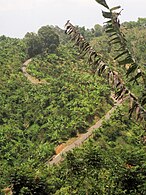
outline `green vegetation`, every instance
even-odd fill
[[[146,136],[145,131],[146,125],[145,120],[138,122],[135,117],[129,119],[129,104],[127,99],[120,108],[118,108],[109,121],[105,121],[101,128],[95,130],[93,136],[80,147],[67,153],[64,161],[58,165],[50,166],[46,163],[55,153],[55,147],[73,137],[76,137],[79,133],[83,133],[107,112],[114,104],[110,97],[112,88],[104,77],[99,76],[93,72],[93,67],[89,64],[88,57],[82,55],[75,45],[69,41],[69,39],[59,27],[47,26],[39,28],[38,33],[27,33],[23,39],[15,39],[3,36],[0,37],[0,103],[0,190],[12,185],[13,194],[20,195],[32,194],[43,195],[51,194],[62,195],[78,194],[125,195],[123,194],[138,195],[144,195],[146,191]],[[145,109],[145,99],[140,100],[144,93],[143,78],[138,79],[138,83],[129,82],[129,77],[127,80],[125,66],[119,66],[114,59],[116,54],[114,50],[119,46],[115,45],[111,48],[108,37],[104,30],[106,28],[96,24],[93,29],[85,29],[85,27],[78,27],[78,29],[86,38],[95,49],[99,53],[103,56],[103,60],[112,68],[120,73],[127,86],[138,97]],[[145,40],[146,28],[145,30],[146,18],[139,18],[137,22],[127,22],[121,25],[121,30],[126,34],[127,46],[131,53],[135,56],[136,62],[145,74],[146,47]],[[22,71],[22,65],[29,57],[33,57],[31,61],[26,68],[28,73],[38,79],[47,82],[40,84],[32,84],[25,76]],[[108,7],[105,1],[99,1],[106,7]],[[0,194],[5,194],[1,190]],[[117,59],[124,56],[120,55]]]
[[[54,53],[59,44],[59,38],[58,36],[53,29],[49,26],[44,26],[39,29],[37,34],[32,32],[25,35],[24,40],[26,42],[27,48],[27,53],[30,58],[33,57],[38,54],[47,53]]]
[[[145,133],[144,129],[141,125],[139,126],[133,122],[127,120],[127,110],[125,111],[125,107],[123,107],[118,110],[108,122],[104,123],[102,128],[96,130],[94,134],[93,138],[88,141],[79,149],[74,150],[74,152],[69,152],[66,157],[66,160],[58,167],[53,169],[50,175],[49,181],[51,181],[52,186],[50,186],[50,194],[100,194],[104,195],[109,194],[135,194],[145,194],[145,188],[146,190],[145,181],[146,178],[145,173],[146,161],[145,146],[142,138]],[[51,187],[56,185],[55,189]]]
[[[78,133],[85,132],[87,128],[93,124],[95,119],[103,116],[108,109],[110,109],[112,102],[109,101],[109,96],[110,94],[108,85],[100,78],[95,77],[92,73],[86,62],[82,59],[79,59],[78,54],[72,46],[73,45],[60,45],[56,52],[52,54],[50,53],[42,54],[33,59],[28,68],[28,72],[38,78],[47,80],[47,84],[39,85],[34,85],[26,79],[21,71],[21,66],[27,55],[25,52],[27,47],[23,41],[24,40],[18,40],[2,37],[0,43],[3,48],[3,53],[1,53],[1,60],[3,64],[1,66],[2,71],[1,80],[1,106],[0,113],[1,119],[0,123],[1,145],[1,188],[3,188],[14,180],[10,181],[12,175],[19,172],[21,178],[25,172],[29,173],[30,172],[35,174],[36,170],[46,162],[54,153],[54,147],[68,139],[69,137],[76,136]],[[5,55],[6,51],[9,55]]]

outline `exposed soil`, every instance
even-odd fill
[[[33,59],[28,59],[27,61],[23,63],[22,68],[21,68],[23,73],[25,77],[27,77],[28,80],[33,84],[45,84],[48,83],[44,80],[40,80],[35,77],[34,77],[27,72],[27,69],[28,65],[32,60]]]

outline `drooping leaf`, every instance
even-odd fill
[[[140,110],[141,112],[139,105],[137,105],[136,110],[136,119],[138,120],[140,117]]]
[[[123,86],[120,90],[119,88],[119,92],[118,90],[115,95],[116,95],[116,99],[118,99],[121,95],[124,89],[124,88]]]
[[[97,56],[96,52],[95,51],[91,51],[89,55],[89,60],[90,64],[92,62],[94,62],[94,60]]]
[[[128,76],[128,75],[136,70],[138,66],[136,63],[133,63],[129,68],[127,71],[126,75]]]
[[[115,60],[122,56],[126,54],[130,54],[129,53],[127,50],[121,53],[117,56],[113,59]]]
[[[112,43],[112,41],[119,40],[119,36],[118,38],[117,36],[113,38],[108,42]]]
[[[102,5],[108,9],[109,9],[109,7],[106,2],[105,0],[95,0],[96,2]]]
[[[129,63],[133,63],[133,59],[130,57],[127,58],[123,60],[119,61],[118,60],[119,65],[124,65]]]
[[[113,44],[122,43],[120,42],[122,41],[118,40],[111,43]]]
[[[101,60],[101,58],[97,56],[97,57],[94,58],[94,67],[97,67],[99,64]]]
[[[111,28],[110,29],[106,29],[105,32],[108,33],[115,33],[116,32],[115,29]]]
[[[89,46],[89,43],[85,42],[84,43],[81,49],[81,52],[83,52],[85,48]]]
[[[67,31],[68,35],[72,33],[73,31],[73,29],[69,30],[68,33]]]
[[[107,20],[109,21],[103,22],[106,24],[112,24],[112,20]]]
[[[121,8],[121,6],[118,6],[111,8],[110,11],[113,11]]]
[[[129,110],[129,120],[131,118],[134,111],[137,106],[137,103],[134,101],[132,106]]]
[[[109,12],[102,11],[102,13],[103,17],[108,18],[112,18],[112,14],[113,13]]]
[[[141,72],[137,73],[137,75],[133,77],[128,81],[132,82],[130,81],[135,81],[135,83],[137,79],[142,76]]]
[[[139,113],[141,116],[141,112],[137,106],[138,104],[138,106],[141,104],[139,104],[137,99],[124,85],[119,76],[118,81],[114,80],[113,74],[113,70],[112,72],[109,67],[105,65],[105,64],[102,60],[102,55],[101,57],[99,53],[98,55],[90,45],[91,44],[87,43],[80,35],[74,40],[77,41],[79,47],[83,53],[83,55],[86,55],[88,52],[88,56],[89,62],[93,63],[92,64],[92,69],[95,74],[97,72],[100,76],[103,72],[104,73],[108,74],[108,79],[110,84],[118,89],[117,96],[118,99],[123,97],[128,93],[130,96],[132,100],[132,103],[129,112],[131,117],[133,112],[136,108],[137,110],[137,118],[139,118]],[[111,44],[116,43],[120,43],[120,46],[115,49],[114,50],[114,51],[118,51],[119,55],[114,58],[116,59],[120,58],[122,55],[122,60],[118,60],[119,64],[123,65],[130,64],[132,64],[131,65],[127,72],[129,73],[134,71],[135,69],[136,71],[137,66],[130,53],[127,49],[127,46],[126,41],[123,35],[117,31],[117,28],[114,28],[114,25],[111,25],[111,20],[109,20],[109,25],[106,26],[106,32],[110,33],[109,34],[109,37],[111,37]],[[137,75],[130,80],[134,80],[134,82],[137,82],[137,80],[142,74],[143,73],[139,70]],[[70,35],[74,36],[78,32],[73,30],[73,33]],[[144,97],[142,101],[141,99],[141,103],[145,104],[146,100]],[[143,109],[140,105],[140,109],[143,113]],[[123,57],[124,59],[123,55],[127,56],[125,58],[124,60]]]
[[[109,37],[111,37],[117,35],[117,34],[114,30],[114,33],[110,34]]]
[[[146,97],[144,98],[143,99],[141,103],[142,106],[146,104]]]
[[[113,29],[113,25],[112,24],[108,24],[106,27],[106,29]]]
[[[107,66],[103,63],[102,63],[98,70],[98,75],[100,76],[105,69],[106,67]]]

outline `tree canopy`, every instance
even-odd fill
[[[27,52],[29,57],[34,57],[36,55],[44,53],[54,53],[59,45],[59,37],[49,25],[45,26],[44,26],[39,29],[37,34],[32,32],[25,35],[24,40],[26,42],[27,48]]]

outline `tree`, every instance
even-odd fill
[[[42,53],[54,53],[59,44],[59,37],[50,26],[43,26],[38,30],[38,34],[31,32],[26,34],[24,38],[24,40],[27,46],[27,53],[30,58]]]
[[[30,58],[35,56],[36,55],[41,53],[42,51],[42,46],[41,41],[39,37],[36,33],[30,32],[32,33],[27,33],[24,38],[24,40],[26,43],[27,47],[27,51],[28,55]]]
[[[52,53],[55,52],[56,49],[59,45],[59,37],[50,26],[46,25],[48,26],[45,26],[41,27],[38,31],[38,35],[41,41],[42,47],[43,52],[47,52],[48,54],[48,52]]]
[[[94,27],[94,36],[97,37],[102,35],[102,30],[103,32],[102,26],[101,26],[98,24],[97,23]]]

